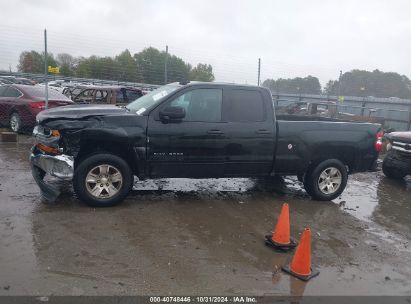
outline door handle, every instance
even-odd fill
[[[208,129],[207,134],[220,135],[225,133],[220,130],[209,130]]]
[[[259,130],[258,130],[254,133],[261,134],[270,134],[272,133],[268,130],[261,129]]]

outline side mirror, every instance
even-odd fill
[[[170,120],[180,120],[184,118],[186,114],[184,108],[176,106],[168,106],[161,110],[159,114],[161,120],[167,121]]]

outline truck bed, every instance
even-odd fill
[[[381,129],[381,125],[369,123],[344,121],[340,120],[321,117],[297,116],[293,115],[277,116],[277,141],[275,167],[277,173],[286,175],[298,172],[305,172],[310,164],[315,162],[323,158],[334,158],[342,160],[349,168],[349,172],[364,171],[370,169],[378,154],[377,152],[369,148],[374,145],[376,139],[375,134]]]

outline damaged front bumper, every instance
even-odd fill
[[[44,198],[47,200],[52,202],[56,200],[60,193],[58,189],[49,184],[44,181],[44,177],[47,173],[55,177],[62,179],[68,180],[72,180],[74,172],[74,158],[71,156],[62,154],[60,155],[50,155],[42,153],[33,147],[30,159],[33,177],[38,185]]]

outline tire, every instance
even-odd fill
[[[15,112],[11,114],[10,119],[10,128],[13,132],[18,133],[20,133],[22,128],[21,118],[17,112]]]
[[[330,160],[325,160],[308,170],[304,178],[304,187],[307,192],[313,199],[321,201],[329,201],[338,197],[344,190],[346,186],[348,178],[348,174],[347,169],[343,163],[336,159],[328,159]]]
[[[92,154],[86,158],[79,164],[75,170],[73,181],[73,187],[75,192],[79,199],[88,205],[94,207],[110,207],[118,204],[123,201],[130,191],[133,184],[133,175],[131,170],[126,161],[115,155],[106,153]]]
[[[402,179],[407,175],[402,171],[393,163],[392,156],[392,152],[389,152],[385,158],[384,158],[382,166],[382,170],[385,176],[391,179],[400,180]]]

